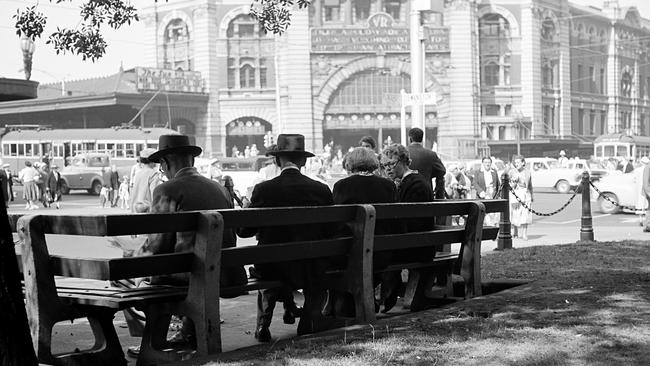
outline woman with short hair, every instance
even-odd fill
[[[39,201],[40,193],[36,181],[40,179],[40,173],[33,167],[31,162],[25,160],[25,167],[19,172],[18,179],[22,182],[23,186],[23,198],[27,203],[25,208],[29,210],[37,209],[38,208],[34,201]]]
[[[390,203],[397,202],[397,188],[393,182],[385,178],[378,176],[373,173],[380,166],[375,152],[365,147],[356,147],[344,157],[344,167],[350,176],[337,181],[333,188],[334,204],[357,204]],[[375,234],[387,234],[400,232],[399,223],[379,219],[375,226]],[[373,257],[373,266],[375,270],[384,268],[390,264],[391,258],[391,253],[382,253]],[[394,304],[387,303],[385,294],[375,305],[377,311],[380,303],[384,303],[384,312],[388,311]],[[374,278],[375,287],[382,281],[378,278]],[[381,293],[386,293],[384,285]]]
[[[509,171],[510,185],[514,194],[510,194],[510,220],[513,228],[512,233],[512,237],[518,237],[528,241],[527,232],[528,225],[532,223],[532,213],[524,206],[531,207],[533,200],[533,191],[531,173],[526,167],[525,158],[521,155],[514,155],[512,161],[514,167]]]

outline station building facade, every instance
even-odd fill
[[[132,70],[138,102],[129,104],[131,111],[143,106],[155,92],[156,85],[171,90],[172,106],[159,97],[151,104],[156,107],[139,118],[143,126],[169,116],[171,126],[182,125],[185,133],[193,134],[209,155],[229,155],[233,147],[256,144],[262,152],[265,134],[301,133],[306,136],[307,148],[317,152],[330,141],[345,148],[355,145],[362,135],[371,135],[380,141],[399,141],[400,111],[399,90],[410,91],[411,77],[408,29],[410,2],[405,0],[314,0],[308,9],[293,12],[290,29],[282,36],[267,35],[249,15],[249,0],[188,0],[155,3],[141,12],[147,36],[142,63],[147,68]],[[421,14],[424,61],[424,89],[437,95],[437,104],[424,107],[427,147],[435,145],[445,159],[470,158],[486,154],[506,158],[518,149],[527,156],[557,155],[561,148],[571,154],[589,155],[593,139],[601,134],[619,132],[650,135],[650,21],[641,17],[636,8],[623,8],[614,0],[605,0],[601,8],[579,6],[564,0],[453,0],[437,2],[439,8]],[[185,91],[183,78],[200,79],[200,88]],[[158,75],[158,80],[143,88],[141,72]],[[9,111],[0,103],[0,121]],[[20,110],[24,117],[30,114],[27,104]],[[407,127],[414,125],[407,108]],[[50,102],[59,105],[68,95]]]

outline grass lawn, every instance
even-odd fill
[[[533,247],[486,254],[482,256],[483,280],[519,279],[528,280],[528,284],[483,297],[457,303],[441,308],[383,319],[373,326],[361,326],[244,349],[223,355],[220,361],[206,364],[249,365],[275,364],[280,365],[592,365],[650,365],[650,243],[638,241],[623,241]]]

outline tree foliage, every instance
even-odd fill
[[[80,8],[80,23],[75,29],[57,27],[56,31],[48,36],[46,44],[52,44],[57,54],[70,52],[81,56],[83,60],[89,59],[93,62],[105,55],[107,44],[102,34],[102,26],[107,25],[111,28],[118,29],[123,26],[139,20],[137,9],[131,5],[129,0],[84,0]],[[299,9],[303,9],[310,5],[310,0],[253,0],[250,13],[259,21],[261,26],[268,32],[276,34],[281,34],[286,31],[291,21],[291,12],[296,3]],[[47,16],[38,10],[38,5],[21,9],[14,15],[16,32],[19,37],[24,35],[33,40],[41,37],[47,22]],[[58,4],[66,2],[70,2],[74,0],[49,0],[49,2]]]

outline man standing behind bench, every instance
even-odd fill
[[[159,150],[149,156],[149,161],[161,164],[161,169],[169,180],[156,187],[153,193],[152,213],[165,213],[182,211],[224,209],[233,208],[233,204],[223,186],[201,175],[194,166],[194,158],[203,152],[200,147],[191,145],[188,135],[162,135],[159,139]],[[146,255],[191,251],[194,245],[195,237],[195,232],[169,233],[151,234],[149,238],[135,255]],[[224,267],[221,271],[221,286],[244,285],[247,281],[243,267]],[[156,277],[151,281],[156,284],[177,284],[186,283],[188,274],[183,274],[170,277]],[[184,319],[181,331],[177,337],[179,341],[192,341],[192,323]],[[236,237],[233,229],[224,230],[223,247],[227,248],[236,246]]]
[[[277,148],[268,153],[276,158],[282,173],[277,177],[258,184],[254,187],[249,207],[254,208],[271,207],[316,206],[333,205],[333,196],[328,186],[302,175],[299,169],[304,166],[307,158],[315,155],[305,150],[303,134],[280,134],[277,139]],[[281,280],[292,289],[303,288],[305,297],[304,313],[318,308],[318,314],[303,314],[298,326],[298,335],[314,332],[313,325],[309,320],[321,314],[319,306],[308,306],[308,304],[320,304],[324,297],[324,291],[315,283],[324,270],[323,263],[314,261],[295,261],[276,264],[255,265],[256,271],[263,280]],[[298,240],[313,240],[326,238],[333,229],[322,225],[308,225],[253,228],[241,228],[238,233],[240,237],[251,237],[257,234],[258,246]],[[269,329],[276,300],[281,300],[283,289],[264,289],[258,292],[258,311],[255,337],[262,342],[272,341]]]

